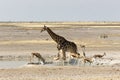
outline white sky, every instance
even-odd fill
[[[0,0],[0,21],[120,21],[120,0]]]

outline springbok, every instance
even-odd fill
[[[105,51],[103,55],[97,54],[92,57],[96,58],[101,58],[106,55]]]
[[[41,55],[40,53],[35,52],[31,53],[32,57],[32,59],[33,59],[35,55],[38,59],[38,64],[41,60],[41,64],[45,64],[45,60]]]

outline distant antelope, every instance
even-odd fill
[[[80,46],[81,48],[85,48],[85,45],[81,45],[80,43]]]
[[[101,58],[106,55],[105,51],[103,55],[97,54],[92,57],[96,58]]]
[[[38,59],[38,63],[39,63],[41,59],[41,64],[45,64],[45,60],[41,55],[40,53],[34,53],[36,52],[32,53],[31,52],[32,58],[33,59],[35,55]]]
[[[85,51],[83,50],[82,50],[83,52],[83,56],[81,56],[82,60],[85,66],[85,63],[89,62],[91,66],[91,62],[92,64],[95,60],[95,58],[93,57],[90,58],[86,57]],[[84,49],[86,47],[84,46],[83,46]],[[82,47],[81,47],[81,48],[82,48]]]
[[[92,64],[95,60],[95,58],[93,57],[89,58],[85,57],[82,57],[84,65],[85,65],[85,63],[89,62],[91,66],[91,62]]]
[[[92,64],[94,60],[95,62],[95,58],[91,57],[93,58],[90,58],[86,57],[85,50],[86,46],[84,45],[80,45],[80,47],[81,47],[83,52],[83,56],[81,57],[83,61],[83,62],[85,66],[85,63],[89,62],[91,66],[91,62]]]
[[[85,50],[86,46],[84,45],[80,45],[80,47],[81,47],[83,52],[83,56],[86,57]]]

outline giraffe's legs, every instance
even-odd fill
[[[61,53],[62,55],[62,59],[65,60],[66,60],[66,54],[64,50],[60,50],[63,51]]]
[[[66,56],[65,51],[63,51],[62,49],[60,50],[59,51],[56,58],[53,59],[58,60],[60,59],[60,56],[62,56],[62,59],[65,60],[66,60]]]
[[[59,60],[60,56],[60,50],[57,55],[58,56],[53,59],[55,60]]]
[[[57,52],[57,57],[54,58],[54,60],[59,60],[60,56],[61,50],[60,51],[61,48],[59,44],[57,44],[58,54]]]

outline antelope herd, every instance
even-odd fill
[[[106,55],[105,51],[104,54],[96,54],[90,57],[88,57],[84,56],[84,55],[78,58],[79,60],[80,58],[81,65],[82,63],[85,67],[86,63],[89,63],[89,65],[93,64],[96,60],[97,59],[104,59],[102,58]],[[45,63],[45,58],[43,58],[41,54],[37,52],[33,52],[32,54],[31,52],[31,57],[30,62],[33,63],[34,63],[34,58],[36,57],[38,60],[38,64],[42,64],[43,65],[47,63],[46,61]],[[74,58],[76,57],[72,56],[70,57]],[[83,53],[86,55],[84,51]],[[68,62],[69,62],[71,58],[70,58]]]

